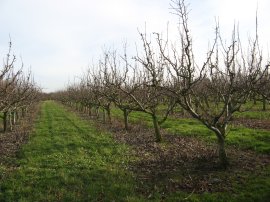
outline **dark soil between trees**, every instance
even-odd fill
[[[257,129],[270,130],[270,120],[263,120],[255,119],[239,118],[235,118],[232,123],[235,125],[241,125],[246,127],[249,128]]]
[[[153,130],[144,126],[132,124],[129,131],[124,130],[124,124],[114,119],[112,125],[104,124],[100,122],[96,122],[96,126],[103,130],[110,131],[118,142],[126,144],[132,147],[133,154],[138,159],[129,168],[135,175],[137,182],[137,191],[150,198],[154,192],[158,192],[164,196],[172,192],[181,191],[193,193],[214,192],[228,192],[233,191],[234,184],[244,185],[250,175],[260,175],[263,169],[270,165],[270,156],[256,153],[249,150],[241,150],[235,147],[227,146],[227,154],[230,161],[230,165],[226,171],[219,167],[217,153],[215,144],[205,142],[197,138],[172,135],[162,129],[163,143],[155,143],[154,134]],[[79,114],[85,119],[90,119],[87,115]]]
[[[29,111],[25,117],[20,119],[16,125],[14,127],[13,131],[5,132],[7,133],[0,132],[0,164],[6,165],[10,167],[11,168],[16,166],[14,163],[14,159],[19,151],[23,144],[27,143],[28,139],[29,139],[30,131],[32,130],[34,121],[35,121],[40,107],[39,105],[35,105]]]

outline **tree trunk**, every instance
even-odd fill
[[[99,119],[99,107],[96,107],[95,111],[96,110],[96,112],[95,112],[96,114],[96,119]]]
[[[89,106],[89,108],[88,112],[90,117],[92,117],[92,107]]]
[[[264,97],[262,98],[263,104],[263,109],[261,110],[266,111],[266,98]]]
[[[127,109],[125,109],[123,110],[124,114],[124,118],[125,130],[128,130],[128,114],[129,114]]]
[[[155,131],[155,134],[156,142],[161,142],[162,137],[161,139],[160,127],[157,119],[157,118],[155,114],[152,114],[152,118]]]
[[[3,129],[5,133],[7,130],[7,112],[4,112],[3,115]]]
[[[223,138],[224,136],[222,138],[220,134],[217,134],[218,138],[218,150],[219,162],[221,166],[221,167],[226,169],[228,167],[229,163],[225,149],[225,139]]]
[[[12,112],[12,124],[15,125],[16,123],[16,112],[14,112],[16,111]]]
[[[22,116],[24,119],[25,115],[25,108],[22,108]]]
[[[256,103],[256,98],[254,96],[253,100],[253,104],[256,105],[257,101]]]
[[[108,121],[109,124],[111,124],[111,112],[110,107],[107,107],[106,109]]]
[[[102,120],[103,118],[103,123],[106,123],[106,112],[104,111],[107,111],[103,108],[102,114],[103,114],[102,118],[103,116]]]
[[[10,111],[9,116],[9,121],[10,129],[12,132],[13,128],[12,117],[12,113]]]
[[[184,117],[186,116],[186,109],[185,111],[182,107],[181,110],[181,112]]]
[[[17,121],[20,119],[19,112],[17,110],[15,113],[15,117]]]
[[[80,112],[84,112],[84,108],[82,104],[80,102]]]

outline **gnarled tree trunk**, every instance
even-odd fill
[[[111,116],[111,110],[109,106],[108,108],[106,108],[107,115],[108,123],[111,124],[111,119],[112,121]]]
[[[225,148],[225,130],[223,131],[215,131],[218,141],[218,152],[219,162],[221,167],[226,169],[228,167],[229,163]]]
[[[127,109],[126,108],[123,110],[124,114],[124,118],[125,130],[128,130],[129,129],[128,124],[128,114],[129,114]]]
[[[263,96],[262,100],[263,104],[263,106],[262,110],[265,111],[266,111],[266,101],[267,103],[266,97]]]
[[[7,130],[7,112],[4,112],[3,115],[3,131],[6,132]]]
[[[160,128],[157,117],[155,114],[152,114],[152,118],[155,131],[155,134],[156,142],[161,142],[162,139],[160,131]]]

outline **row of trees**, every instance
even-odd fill
[[[6,132],[8,128],[12,130],[14,126],[19,118],[24,116],[29,106],[31,106],[37,99],[37,95],[41,93],[40,89],[36,85],[30,72],[28,74],[24,74],[22,70],[23,70],[23,64],[19,69],[15,67],[16,57],[15,55],[11,55],[11,48],[12,44],[9,41],[9,50],[6,56],[3,60],[3,65],[0,71],[0,114],[3,121],[3,131]]]
[[[111,120],[111,106],[115,106],[123,112],[125,123],[125,128],[128,129],[128,114],[132,111],[138,111],[146,113],[152,117],[156,141],[161,141],[160,125],[164,122],[176,106],[180,106],[193,117],[198,120],[208,128],[213,131],[217,138],[219,160],[222,166],[226,167],[228,163],[225,147],[225,140],[228,133],[227,128],[235,112],[240,111],[242,105],[252,97],[262,96],[265,100],[269,99],[269,72],[270,62],[264,61],[259,45],[257,32],[254,40],[250,40],[247,50],[243,50],[237,29],[233,29],[230,43],[225,43],[221,36],[219,26],[216,26],[215,39],[206,55],[204,62],[199,66],[194,57],[192,36],[188,26],[188,13],[184,0],[172,1],[173,8],[179,19],[179,43],[173,43],[156,33],[149,37],[144,33],[140,33],[143,51],[132,57],[127,56],[125,46],[123,53],[119,54],[115,51],[105,51],[97,64],[90,68],[79,83],[71,85],[65,90],[55,94],[60,101],[86,111],[91,115],[97,113],[100,108],[107,114],[109,124]]]

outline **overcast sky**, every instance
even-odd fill
[[[4,58],[8,48],[9,35],[11,36],[13,47],[13,51],[18,57],[17,65],[20,66],[20,56],[22,57],[25,69],[31,68],[37,83],[47,92],[53,91],[64,88],[68,81],[73,81],[74,77],[80,75],[93,61],[97,61],[103,47],[111,47],[120,48],[126,40],[130,49],[135,49],[135,43],[139,43],[138,29],[143,31],[146,25],[148,32],[165,32],[168,21],[172,36],[175,32],[177,25],[177,17],[170,13],[170,0],[0,0],[0,57]],[[268,49],[268,45],[270,45],[270,0],[186,0],[189,4],[190,14],[190,26],[194,41],[195,49],[198,54],[202,54],[206,53],[208,44],[214,37],[215,18],[219,19],[221,30],[226,37],[231,32],[234,22],[239,23],[242,40],[247,40],[249,36],[254,36],[256,9],[258,3],[259,34],[260,40],[267,57]]]

